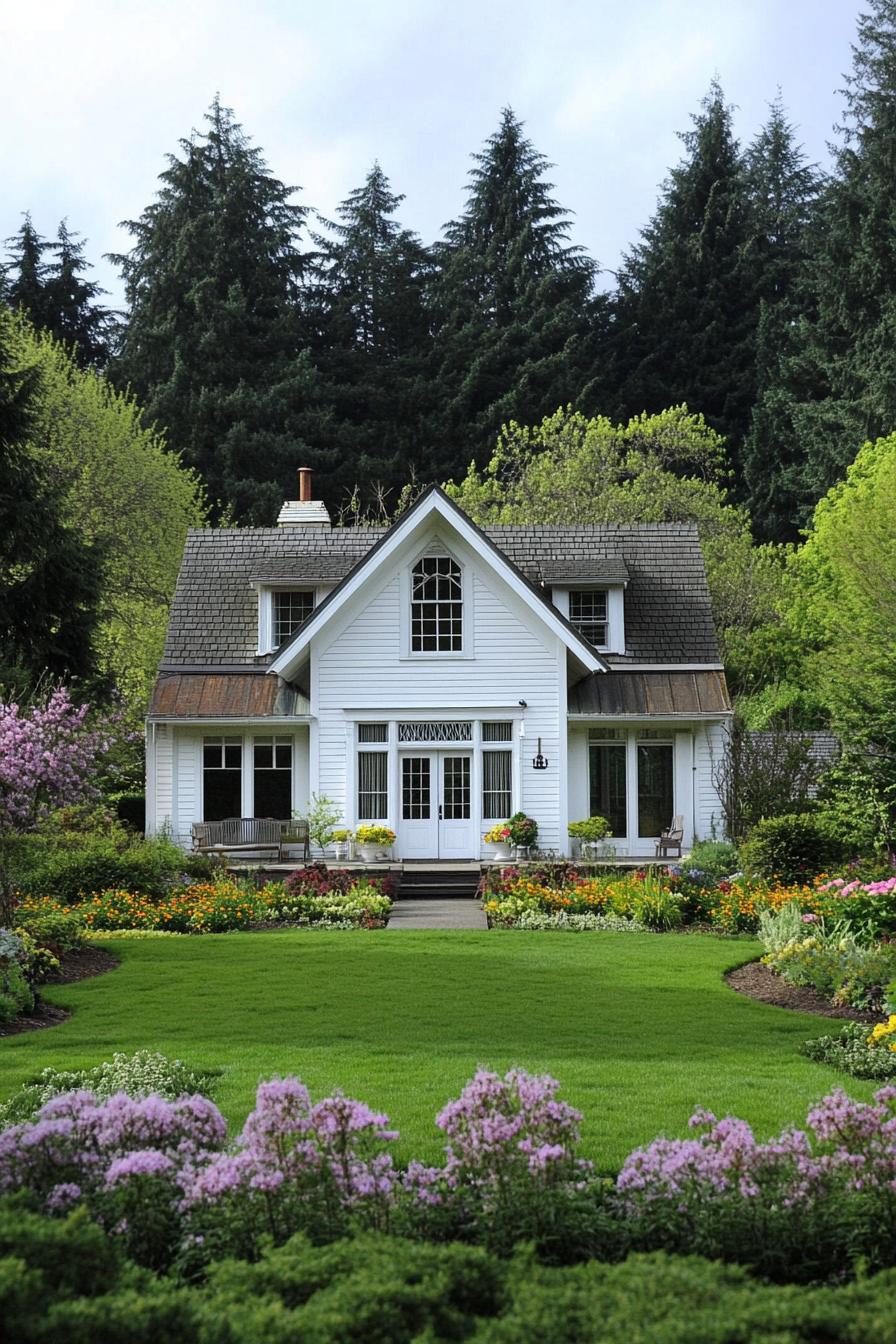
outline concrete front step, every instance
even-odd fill
[[[478,901],[467,899],[438,899],[428,898],[423,900],[411,899],[398,900],[393,906],[388,923],[388,930],[417,929],[434,929],[487,930],[487,919]]]

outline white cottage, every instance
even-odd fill
[[[479,527],[436,486],[390,527],[333,527],[322,503],[311,499],[310,472],[301,469],[299,500],[284,504],[277,528],[192,531],[188,538],[147,727],[147,818],[150,831],[167,830],[188,846],[192,822],[230,817],[287,817],[306,808],[313,793],[336,801],[348,828],[379,821],[396,831],[396,859],[477,859],[487,852],[482,833],[518,810],[538,820],[540,846],[569,853],[568,822],[599,813],[610,819],[618,854],[652,855],[656,836],[680,813],[687,845],[723,827],[711,770],[731,710],[715,637],[696,527],[682,524]]]

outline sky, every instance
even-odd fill
[[[502,106],[511,105],[537,149],[550,159],[556,199],[574,215],[571,237],[605,268],[604,285],[655,209],[659,184],[682,153],[676,132],[686,129],[715,75],[735,109],[735,130],[744,143],[756,134],[778,89],[810,159],[822,165],[843,105],[841,90],[862,0],[511,0],[199,0],[0,0],[0,104],[5,135],[0,144],[0,239],[14,233],[28,209],[40,234],[54,235],[60,218],[85,237],[94,275],[121,304],[118,272],[101,254],[127,250],[130,238],[119,222],[137,216],[154,197],[166,157],[197,127],[217,91],[264,154],[275,176],[302,189],[295,199],[329,216],[378,159],[396,191],[406,194],[400,218],[429,244],[462,208],[470,156],[497,127]]]

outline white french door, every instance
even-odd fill
[[[398,852],[402,858],[436,859],[473,858],[478,852],[472,807],[471,753],[452,750],[400,755],[400,782]]]

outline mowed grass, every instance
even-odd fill
[[[276,1073],[296,1073],[318,1097],[337,1087],[387,1112],[403,1136],[395,1156],[436,1158],[441,1146],[433,1116],[481,1064],[502,1071],[514,1065],[560,1078],[563,1097],[582,1110],[584,1148],[603,1170],[615,1168],[632,1148],[661,1132],[682,1134],[695,1104],[747,1118],[764,1136],[803,1119],[808,1104],[836,1084],[867,1098],[874,1088],[812,1063],[796,1053],[800,1040],[836,1029],[836,1023],[753,1002],[732,992],[722,980],[724,971],[759,954],[759,945],[700,936],[586,935],[446,931],[278,932],[104,943],[122,959],[120,968],[92,980],[46,990],[46,998],[73,1010],[73,1017],[57,1027],[0,1039],[0,1093],[4,1096],[46,1066],[72,1068],[93,1065],[117,1052],[151,1047],[200,1067],[221,1069],[217,1100],[232,1123],[240,1124],[251,1107],[256,1083]]]

